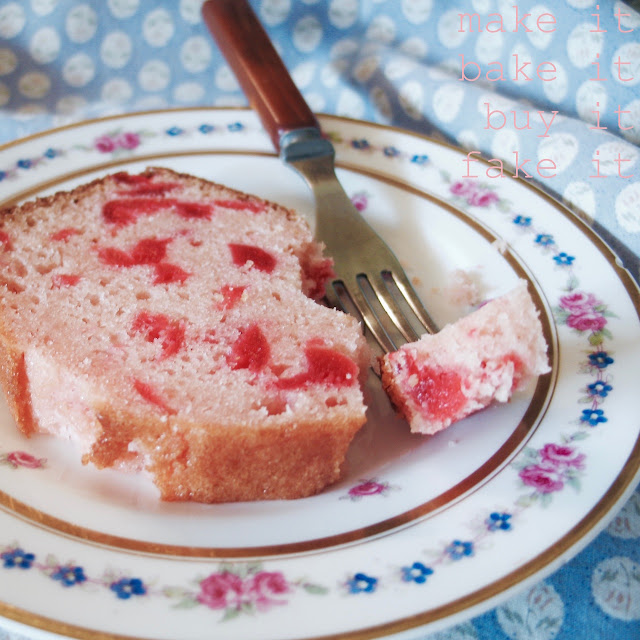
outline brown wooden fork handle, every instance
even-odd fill
[[[251,105],[258,114],[276,149],[280,152],[280,140],[283,134],[296,129],[312,127],[319,129],[318,122],[299,91],[261,24],[247,0],[207,0],[202,7],[203,19],[226,59]]]

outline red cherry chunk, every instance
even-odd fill
[[[106,222],[120,226],[124,226],[135,222],[137,218],[143,215],[150,215],[164,209],[169,209],[173,205],[174,201],[169,199],[136,197],[137,198],[122,198],[109,201],[104,204],[102,211],[103,217]]]
[[[150,195],[162,196],[169,192],[177,189],[181,189],[181,185],[176,182],[152,182],[152,176],[139,174],[140,175],[132,175],[124,171],[113,174],[113,177],[118,183],[132,187],[128,189],[119,191],[119,195],[137,196]]]
[[[347,356],[335,350],[309,343],[305,349],[305,355],[307,362],[307,370],[290,378],[281,378],[276,385],[281,389],[297,389],[310,384],[319,384],[337,387],[351,386],[357,382],[358,368],[355,362]]]
[[[3,246],[4,250],[9,251],[13,249],[13,246],[10,238],[7,232],[0,230],[0,244]]]
[[[155,277],[152,284],[159,284],[184,283],[185,281],[191,274],[183,269],[179,266],[174,264],[161,262],[155,266]]]
[[[315,300],[320,300],[325,294],[325,283],[336,276],[333,267],[333,260],[329,259],[325,259],[312,268],[307,265],[303,265],[304,273],[305,277],[310,280],[312,284],[307,294],[311,298]]]
[[[128,267],[134,265],[132,257],[126,251],[113,247],[99,248],[99,259],[105,264],[112,266],[119,266]]]
[[[524,364],[521,359],[515,353],[511,353],[504,356],[505,363],[511,362],[513,366],[513,380],[512,384],[511,391],[514,391],[518,388],[522,381],[524,369]]]
[[[131,252],[132,263],[137,265],[148,264],[159,264],[166,256],[167,250],[167,246],[171,239],[165,239],[147,238],[139,241],[133,248]]]
[[[60,230],[50,235],[50,239],[53,241],[67,241],[71,236],[80,234],[80,230],[72,227],[68,227]]]
[[[266,273],[271,273],[274,269],[277,263],[276,259],[273,255],[261,248],[251,245],[230,243],[229,246],[231,252],[233,263],[237,266],[242,266],[251,261],[253,267]]]
[[[134,223],[139,217],[154,214],[162,210],[171,210],[183,218],[192,219],[210,219],[213,212],[211,205],[194,202],[181,201],[173,198],[151,197],[124,197],[109,201],[104,204],[102,212],[106,222],[120,226],[124,226]]]
[[[161,358],[163,359],[176,354],[183,347],[185,339],[185,328],[184,323],[178,320],[173,320],[164,314],[158,313],[154,314],[147,311],[141,311],[134,320],[132,326],[132,330],[136,333],[140,333],[144,334],[147,341],[152,342],[159,341],[161,348]]]
[[[219,296],[222,296],[222,300],[218,301],[215,306],[219,310],[228,310],[233,308],[240,300],[246,288],[245,286],[240,286],[224,285],[218,292]]]
[[[139,241],[129,252],[115,247],[100,248],[98,254],[100,260],[105,264],[118,267],[129,267],[145,265],[153,265],[155,272],[154,284],[184,283],[191,274],[178,265],[164,262],[167,252],[167,246],[171,239],[146,238]]]
[[[52,277],[52,288],[58,288],[77,285],[81,278],[80,275],[74,274],[54,274]]]
[[[203,219],[210,220],[212,215],[212,210],[211,206],[205,204],[194,202],[187,202],[177,201],[174,206],[176,213],[183,218],[192,219]]]
[[[177,412],[168,404],[166,400],[153,386],[138,379],[134,379],[133,382],[134,389],[148,402],[154,405],[160,409],[165,413],[173,415]]]
[[[232,346],[231,352],[227,357],[227,362],[232,369],[248,369],[254,372],[258,372],[266,367],[270,358],[270,346],[265,336],[260,327],[254,324],[242,331],[239,337]]]
[[[467,399],[462,390],[463,378],[458,371],[426,366],[419,368],[414,360],[409,360],[408,365],[408,373],[410,378],[414,376],[415,384],[411,383],[406,392],[420,408],[424,415],[439,421],[457,417],[467,404]]]
[[[161,262],[166,256],[167,248],[170,239],[145,238],[141,240],[128,252],[118,248],[110,247],[103,248],[99,250],[99,258],[104,263],[113,266],[118,266],[129,267],[138,265],[157,264]]]

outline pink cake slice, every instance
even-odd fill
[[[314,494],[340,477],[349,443],[366,419],[360,379],[370,364],[370,355],[356,319],[317,303],[332,268],[303,219],[289,209],[207,181],[162,169],[150,169],[138,175],[120,173],[0,213],[0,380],[19,428],[28,436],[41,431],[76,441],[85,462],[101,467],[147,470],[165,499],[213,502],[300,497]]]
[[[515,391],[520,390],[534,378],[549,371],[547,348],[537,310],[527,290],[526,283],[521,281],[514,290],[487,303],[469,315],[445,327],[438,334],[424,336],[418,341],[405,345],[395,352],[385,355],[381,360],[382,383],[394,405],[410,424],[411,432],[433,434],[494,402],[507,402]]]

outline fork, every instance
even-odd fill
[[[335,171],[335,151],[329,140],[322,134],[319,123],[291,78],[285,66],[247,0],[207,0],[202,7],[203,18],[284,163],[295,169],[305,180],[313,193],[316,207],[311,224],[316,239],[324,244],[328,254],[334,259],[334,277],[326,284],[326,298],[330,305],[360,317],[369,333],[384,353],[394,351],[403,344],[417,339],[425,332],[436,333],[437,327],[420,300],[398,259],[355,207],[337,179]]]

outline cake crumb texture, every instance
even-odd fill
[[[341,476],[347,447],[366,418],[360,382],[371,357],[356,319],[318,303],[332,269],[303,220],[291,210],[211,182],[157,167],[138,174],[118,172],[79,187],[0,212],[0,381],[18,427],[27,435],[46,433],[74,440],[84,461],[100,468],[149,471],[163,499],[209,502],[296,498],[315,494]]]
[[[547,348],[537,310],[527,290],[526,282],[522,281],[511,292],[488,302],[472,313],[445,327],[438,333],[421,337],[418,341],[405,345],[395,352],[384,356],[381,360],[382,384],[396,408],[409,421],[412,432],[433,434],[494,402],[507,402],[515,391],[522,389],[534,378],[549,371]]]

